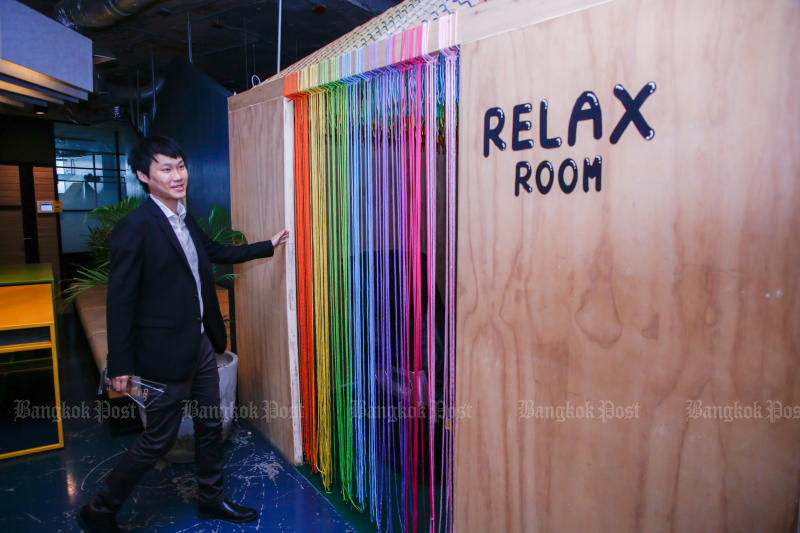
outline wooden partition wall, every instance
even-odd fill
[[[461,46],[458,254],[457,399],[472,409],[456,425],[456,531],[619,532],[636,531],[716,532],[795,531],[800,475],[800,263],[800,113],[795,82],[800,78],[800,5],[797,1],[715,0],[619,0]],[[491,134],[500,122],[495,108],[502,108],[505,124],[498,136],[507,146],[500,151]],[[769,409],[790,406],[790,420]],[[576,118],[574,146],[569,138],[570,117]],[[557,421],[570,405],[576,418]],[[612,140],[621,121],[625,127],[616,143]],[[523,178],[515,196],[516,175]]]
[[[242,275],[235,281],[235,298],[237,345],[239,360],[238,380],[240,413],[254,423],[287,459],[299,465],[302,455],[299,430],[299,380],[297,370],[294,301],[294,245],[291,239],[287,246],[280,248],[272,258],[254,261],[236,266],[235,273]],[[292,229],[293,190],[291,149],[292,127],[291,114],[286,121],[284,115],[291,111],[282,97],[282,82],[264,86],[229,99],[229,132],[230,138],[232,226],[245,233],[250,242],[268,239],[284,226]],[[284,143],[285,135],[290,142]]]
[[[60,279],[60,255],[58,231],[58,214],[37,214],[37,229],[39,256],[39,263],[51,263],[56,280]],[[35,201],[56,201],[56,180],[53,167],[33,167]]]
[[[638,531],[789,531],[796,527],[800,486],[800,247],[797,232],[800,227],[800,110],[794,86],[800,75],[800,4],[795,0],[597,0],[493,0],[462,13],[457,26],[460,59],[458,211],[457,389],[455,531],[613,532]],[[232,221],[252,239],[268,238],[278,227],[291,226],[291,124],[280,78],[230,99]],[[293,253],[290,246],[275,259],[245,265],[236,284],[240,401],[297,407],[292,295]],[[300,461],[299,418],[260,419],[257,423],[287,458]]]
[[[302,462],[296,320],[294,243],[292,235],[279,261],[270,260],[242,265],[234,271],[243,275],[235,282],[237,345],[240,353],[239,402],[242,407],[259,407],[256,424],[289,461]],[[231,170],[231,203],[233,227],[242,231],[252,240],[269,237],[281,226],[293,231],[293,128],[291,102],[283,97],[284,81],[281,76],[228,99],[229,135]],[[492,2],[461,12],[459,26],[453,29],[455,42],[477,40],[524,21],[531,24],[605,2],[610,0],[529,0],[521,4],[516,0],[492,0]],[[441,36],[437,21],[431,21],[427,51],[433,53]],[[386,67],[384,50],[389,41],[380,41],[379,67]]]
[[[3,229],[0,233],[0,264],[25,264],[25,251],[22,214],[22,202],[20,192],[19,166],[15,165],[0,165],[0,225]]]

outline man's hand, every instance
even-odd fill
[[[115,391],[122,394],[126,393],[129,376],[128,375],[124,375],[111,378],[110,379],[111,388]]]
[[[285,244],[287,240],[289,235],[289,231],[287,229],[283,229],[274,235],[271,240],[272,244],[274,249],[281,245]]]

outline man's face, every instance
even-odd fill
[[[186,196],[186,190],[188,183],[188,170],[182,158],[174,158],[166,156],[162,154],[155,154],[155,160],[151,162],[149,170],[149,176],[137,171],[137,174],[140,180],[148,184],[151,194],[163,202],[168,203],[182,199]]]

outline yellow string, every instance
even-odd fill
[[[323,483],[326,489],[330,491],[333,479],[332,456],[330,357],[330,345],[329,340],[330,322],[328,306],[329,289],[328,284],[327,202],[325,142],[327,127],[325,93],[320,91],[309,95],[309,133],[311,154],[310,163],[312,230],[312,255],[315,341],[316,351],[315,357],[317,386],[318,440],[318,463]]]

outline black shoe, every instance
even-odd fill
[[[88,533],[121,533],[116,521],[115,514],[111,512],[103,512],[93,509],[90,504],[85,504],[76,515],[76,519],[81,528]]]
[[[215,504],[200,504],[198,515],[200,519],[218,519],[236,523],[242,523],[254,521],[258,519],[258,512],[254,509],[239,505],[231,502],[227,499]]]

